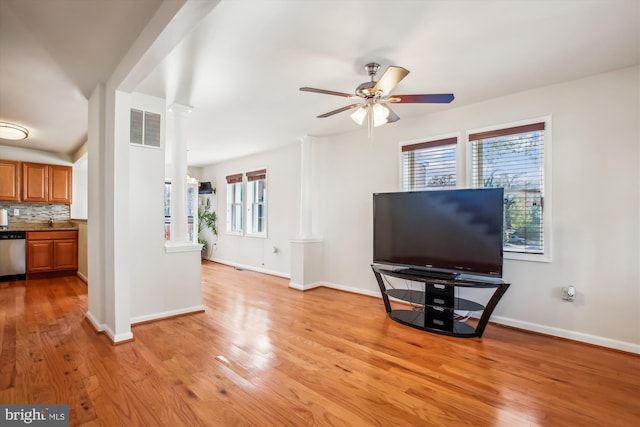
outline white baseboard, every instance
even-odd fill
[[[208,260],[212,261],[237,268],[271,275],[285,278],[290,279],[290,274],[280,272],[266,269],[244,264],[242,264],[226,260],[217,258],[208,258]]]
[[[88,284],[88,278],[83,274],[79,271],[77,271],[77,275],[81,280],[87,284]]]
[[[118,343],[132,340],[134,337],[132,332],[130,331],[126,333],[115,334],[114,330],[113,332],[109,327],[106,327],[104,331],[109,337],[113,344],[117,344]]]
[[[353,293],[370,296],[376,297],[381,299],[382,298],[379,290],[377,291],[365,290],[348,286],[327,282],[322,282],[321,286],[323,286],[334,289]]]
[[[192,313],[201,312],[205,310],[205,305],[200,305],[181,309],[167,311],[163,312],[140,316],[135,317],[131,318],[131,324],[134,325],[139,323],[159,320]]]
[[[491,316],[490,322],[504,325],[520,329],[573,340],[632,353],[640,354],[640,345],[599,336],[558,328],[518,320],[499,316]]]
[[[95,330],[99,333],[105,333],[109,338],[112,343],[116,344],[120,342],[132,340],[133,338],[133,333],[130,331],[125,333],[117,334],[106,324],[98,322],[95,316],[88,310],[85,314],[85,318],[91,323]]]
[[[296,289],[296,290],[305,291],[313,289],[318,287],[325,286],[324,282],[315,282],[310,284],[304,285],[296,283],[290,281],[289,286],[289,288]]]
[[[90,311],[85,312],[85,318],[89,321],[97,332],[101,332],[105,331],[106,325],[100,323]]]

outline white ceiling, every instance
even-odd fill
[[[348,99],[298,91],[299,87],[307,86],[352,93],[357,85],[368,80],[363,64],[374,60],[383,66],[398,65],[412,71],[392,92],[397,94],[453,92],[457,98],[449,105],[396,105],[393,110],[404,120],[434,111],[456,107],[640,63],[640,2],[636,0],[511,0],[424,1],[378,0],[360,1],[222,0],[139,86],[138,91],[195,107],[189,119],[189,165],[200,166],[293,143],[305,135],[324,135],[358,129],[345,112],[322,120],[314,116],[351,103]],[[13,121],[32,129],[32,136],[18,145],[69,154],[86,140],[87,97],[97,82],[105,80],[161,2],[157,0],[48,0],[0,0],[0,120]],[[0,144],[17,145],[0,139]],[[388,126],[402,126],[403,120]]]

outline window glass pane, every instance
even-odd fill
[[[257,195],[257,201],[260,202],[265,202],[265,193],[266,189],[265,184],[265,180],[260,180],[255,184],[258,186]]]
[[[544,130],[531,131],[482,139],[472,141],[472,161],[471,174],[472,184],[474,188],[502,187],[505,191],[505,251],[540,254],[544,252],[543,219],[544,181]]]
[[[403,181],[403,191],[434,190],[456,188],[456,143],[441,145],[434,143],[434,145],[407,151],[403,151],[402,155]],[[420,144],[427,145],[430,143]]]
[[[267,220],[266,217],[267,213],[266,206],[267,200],[266,179],[255,179],[255,176],[247,185],[248,212],[247,221],[247,229],[249,234],[253,234],[266,235]]]
[[[232,231],[239,232],[243,231],[242,230],[242,205],[240,204],[234,204],[233,207],[233,227]]]
[[[236,203],[242,203],[242,183],[236,183],[231,185],[235,186],[234,191],[234,195],[233,202]]]
[[[243,217],[242,213],[243,205],[243,201],[242,182],[227,183],[227,232],[240,233],[243,231]]]

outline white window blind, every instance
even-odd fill
[[[403,191],[438,190],[456,188],[456,155],[457,137],[437,140],[402,146],[402,185]]]
[[[532,254],[544,254],[544,156],[545,122],[527,125],[469,134],[471,146],[471,185],[475,188],[488,188],[503,187],[505,196],[504,223],[504,251]]]

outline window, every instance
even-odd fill
[[[452,137],[402,146],[402,187],[404,191],[436,190],[454,188],[456,187],[456,159],[457,137]]]
[[[226,217],[227,232],[241,234],[243,231],[243,174],[234,174],[226,177],[227,183],[227,219]]]
[[[247,181],[247,230],[248,234],[262,236],[266,236],[267,224],[267,200],[266,177],[266,169],[246,173]]]
[[[196,208],[198,197],[197,188],[198,190],[198,183],[196,179],[189,177],[187,178],[186,195],[186,204],[187,238],[189,242],[197,243],[197,236],[196,232],[197,228],[197,223]],[[164,186],[164,240],[167,241],[171,240],[171,225],[172,221],[171,204],[171,179],[165,179]]]
[[[544,223],[544,175],[545,121],[525,125],[469,134],[471,157],[471,186],[475,188],[502,187],[505,195],[504,226],[504,252],[528,254],[545,254]]]
[[[236,174],[227,176],[227,233],[241,234],[245,231],[243,225],[243,210],[246,204],[246,234],[252,236],[266,236],[267,230],[267,192],[266,181],[267,173],[266,168],[241,174]],[[246,193],[246,201],[243,192],[243,177],[246,175],[247,180]]]

